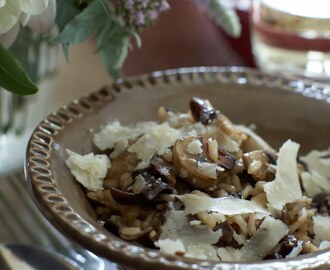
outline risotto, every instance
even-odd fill
[[[68,156],[66,163],[72,174],[83,187],[87,197],[97,213],[100,224],[126,241],[133,241],[146,247],[158,249],[163,253],[206,260],[223,261],[256,261],[260,260],[289,258],[330,247],[330,150],[320,151],[314,150],[305,156],[298,156],[299,144],[290,140],[283,143],[279,150],[273,148],[250,127],[234,124],[221,112],[215,109],[208,100],[193,98],[190,102],[190,110],[185,114],[170,108],[160,107],[158,111],[159,121],[140,122],[133,125],[122,125],[119,120],[114,120],[102,127],[93,137],[95,152],[84,155],[67,150]]]

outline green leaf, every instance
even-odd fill
[[[65,58],[68,63],[70,63],[69,54],[69,45],[65,44],[62,44],[62,47]]]
[[[129,33],[124,30],[119,24],[113,23],[110,28],[109,25],[103,27],[103,31],[100,32],[97,38],[97,46],[99,49],[103,63],[109,73],[112,77],[116,79],[121,76],[121,69],[124,62],[127,56],[130,43],[130,37]]]
[[[79,44],[87,40],[90,36],[96,32],[101,28],[105,21],[110,19],[109,16],[114,14],[114,11],[110,3],[106,0],[95,0],[90,4],[79,14],[65,26],[63,30],[58,36],[53,39],[54,42],[60,43],[68,45],[75,44]]]
[[[225,1],[221,0],[209,0],[209,5],[215,21],[228,35],[234,38],[236,38],[240,37],[241,33],[241,26],[238,15],[236,13]]]
[[[56,23],[60,31],[62,31],[65,25],[71,21],[80,11],[80,9],[75,5],[76,1],[77,0],[57,0]]]
[[[30,95],[35,93],[38,91],[38,87],[33,83],[26,73],[22,67],[16,60],[13,55],[11,55],[0,43],[0,86],[16,94],[25,95]]]
[[[20,30],[15,42],[12,46],[8,49],[11,54],[14,55],[17,60],[24,69],[30,78],[34,82],[38,82],[40,78],[39,68],[40,62],[36,59],[39,59],[40,53],[40,45],[43,41],[43,37],[34,32],[27,27],[22,27]],[[23,47],[22,44],[27,44]]]
[[[111,34],[112,28],[113,28],[115,23],[111,21],[106,21],[102,27],[97,34],[96,45],[96,50],[97,52],[101,50],[104,45],[109,41],[108,38]]]
[[[140,36],[137,32],[133,32],[132,34],[134,37],[135,38],[137,47],[140,48],[142,47],[142,41]]]

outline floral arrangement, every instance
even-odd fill
[[[154,24],[160,14],[170,9],[169,3],[165,0],[0,0],[0,86],[14,93],[25,95],[37,93],[38,89],[33,80],[16,58],[16,54],[13,48],[18,36],[23,31],[31,31],[51,42],[61,44],[65,55],[68,59],[70,45],[82,43],[92,36],[96,38],[96,52],[100,54],[105,67],[111,76],[115,78],[120,77],[120,71],[133,41],[141,47],[141,41],[139,35],[144,29]],[[223,0],[199,0],[209,6],[215,20],[229,34],[236,37],[240,35],[240,26],[238,18],[232,9],[225,4]]]

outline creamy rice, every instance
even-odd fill
[[[186,114],[162,107],[158,110],[159,122],[143,122],[125,126],[118,120],[113,120],[94,135],[94,143],[101,153],[82,155],[68,151],[69,158],[66,163],[77,180],[82,184],[87,196],[99,217],[100,224],[126,241],[134,241],[144,246],[159,249],[163,253],[206,260],[223,261],[255,261],[276,258],[276,259],[289,258],[316,251],[330,246],[330,149],[323,151],[315,150],[303,157],[299,155],[299,144],[288,139],[279,150],[274,149],[252,130],[247,127],[233,124],[225,115],[214,109],[209,101],[193,98],[190,102],[190,109]]]

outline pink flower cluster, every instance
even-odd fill
[[[126,26],[128,26],[133,30],[140,30],[153,24],[154,21],[158,18],[159,14],[169,9],[170,8],[169,3],[165,0],[119,0],[117,3],[117,8],[118,16],[123,17],[125,22]]]

